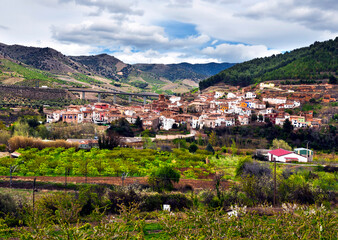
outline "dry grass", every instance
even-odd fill
[[[73,147],[78,148],[78,143],[71,143],[64,140],[46,141],[48,142],[40,140],[42,139],[31,138],[33,137],[14,136],[8,140],[8,143],[10,151],[13,152],[18,149],[21,148],[31,147],[32,148],[37,148],[40,150],[44,148],[48,148],[53,147],[57,148],[58,147],[71,148]]]

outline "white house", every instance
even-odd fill
[[[276,149],[268,152],[268,157],[269,161],[275,161],[275,160],[279,162],[306,162],[308,161],[307,158],[301,155],[282,149]]]
[[[214,97],[215,98],[217,99],[223,96],[224,94],[224,92],[220,92],[216,91]]]
[[[167,118],[164,116],[160,116],[161,129],[165,130],[169,130],[173,128],[172,127],[175,122],[175,120],[171,118]]]
[[[280,97],[272,98],[266,97],[261,101],[266,102],[267,102],[271,104],[282,104],[286,103],[286,99],[287,101],[286,97]]]
[[[227,95],[227,99],[231,99],[236,98],[236,94],[229,92]]]
[[[256,98],[256,94],[253,92],[246,92],[245,94],[245,98],[248,99]]]

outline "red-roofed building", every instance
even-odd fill
[[[279,162],[306,162],[308,161],[306,157],[300,155],[293,152],[288,151],[283,149],[276,149],[268,152],[268,157],[269,161],[275,161],[275,160]]]

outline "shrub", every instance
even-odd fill
[[[6,151],[6,147],[7,148],[5,144],[0,144],[0,152],[2,152]]]
[[[17,206],[15,202],[12,197],[8,194],[4,194],[0,193],[0,216],[4,214],[5,215],[11,213],[15,213],[17,210]]]
[[[252,175],[243,175],[242,179],[241,180],[243,192],[255,203],[267,203],[267,202],[271,203],[273,200],[273,194],[274,188],[272,179],[270,176],[264,175],[260,176],[260,177]]]
[[[209,145],[207,145],[205,150],[213,154],[215,153],[215,151],[210,143],[207,144]]]
[[[241,158],[236,167],[236,175],[237,177],[242,175],[242,174],[244,170],[245,165],[248,163],[252,163],[252,159],[251,158],[247,158],[248,157],[244,158]]]
[[[221,199],[219,199],[215,193],[211,191],[206,191],[208,192],[202,192],[200,198],[202,203],[208,207],[211,208],[218,208],[222,206],[222,202]]]
[[[138,195],[135,191],[131,189],[129,190],[120,189],[116,191],[112,191],[108,193],[108,198],[109,200],[108,207],[107,211],[111,213],[118,213],[121,207],[119,206],[123,205],[127,207],[128,207],[132,206],[132,204],[140,203],[141,201],[141,196]]]
[[[149,185],[154,188],[154,190],[160,191],[165,190],[171,191],[173,188],[173,182],[174,182],[178,183],[180,178],[180,173],[176,170],[171,167],[167,166],[166,166],[159,169],[154,170],[149,177],[148,180]]]
[[[194,143],[190,144],[190,145],[188,149],[190,153],[195,153],[197,151],[198,147],[195,143]]]
[[[80,212],[80,215],[87,215],[91,214],[93,210],[97,207],[104,207],[105,203],[103,201],[103,197],[106,191],[106,186],[102,185],[84,185],[80,187],[79,192],[79,203],[83,206]]]
[[[35,205],[36,207],[36,215],[42,217],[43,217],[44,221],[50,221],[55,223],[60,221],[70,223],[76,222],[79,218],[79,212],[81,211],[82,207],[77,200],[73,194],[57,193],[46,195],[37,200]]]

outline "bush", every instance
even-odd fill
[[[197,151],[198,147],[195,143],[194,143],[190,144],[190,145],[188,149],[190,153],[195,153]]]
[[[50,221],[56,223],[60,221],[69,223],[73,223],[79,220],[79,212],[81,211],[82,207],[78,201],[73,194],[57,193],[49,194],[42,197],[37,200],[35,206],[36,210],[36,216],[43,218],[43,221]]]
[[[248,163],[252,163],[252,159],[251,158],[247,158],[248,157],[244,158],[241,158],[236,167],[236,175],[237,177],[242,175],[242,174],[244,170],[245,165]]]
[[[205,205],[210,208],[218,208],[222,206],[222,203],[221,199],[219,199],[215,193],[211,191],[209,191],[201,193],[201,202]]]
[[[119,206],[123,205],[127,207],[128,207],[132,206],[132,204],[140,203],[141,201],[141,196],[138,195],[135,191],[131,189],[129,190],[120,189],[116,191],[112,191],[108,193],[108,198],[109,200],[108,207],[107,211],[111,213],[118,213],[121,207]]]
[[[180,173],[176,170],[171,167],[167,166],[166,166],[159,169],[154,170],[149,177],[148,180],[149,185],[155,190],[160,192],[164,190],[168,190],[169,191],[173,190],[173,182],[174,182],[178,183],[180,178]]]
[[[309,184],[306,183],[304,178],[302,177],[304,176],[296,175],[292,175],[287,179],[282,181],[279,185],[278,191],[280,198],[281,202],[296,202],[300,204],[311,204],[315,203],[315,200],[314,195],[310,188]]]
[[[7,148],[5,144],[0,144],[0,152],[2,152],[6,151],[6,147]]]
[[[9,214],[11,213],[15,213],[17,210],[17,206],[15,202],[12,197],[8,194],[4,194],[0,193],[0,216],[3,215]]]
[[[106,205],[103,201],[103,197],[106,191],[107,187],[103,185],[84,185],[80,187],[79,192],[79,203],[83,206],[80,212],[80,216],[81,214],[82,216],[91,214],[93,210],[97,207],[103,207]]]
[[[208,145],[207,145],[205,150],[213,154],[215,153],[215,152],[211,144],[209,142]]]

